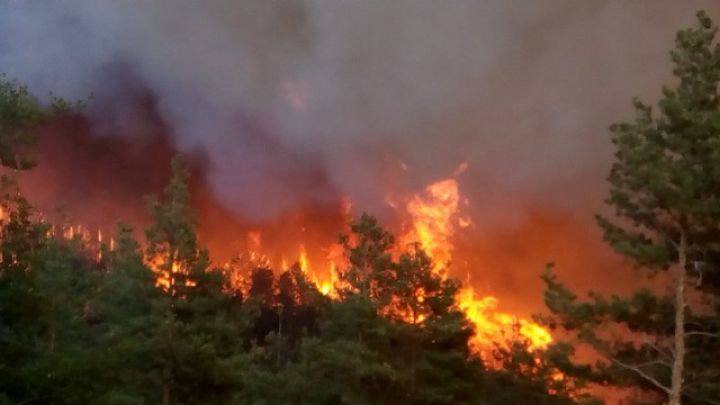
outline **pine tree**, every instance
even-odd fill
[[[37,140],[35,130],[38,123],[51,118],[56,118],[76,113],[84,108],[84,102],[69,102],[57,97],[51,97],[51,104],[49,108],[41,105],[35,96],[31,94],[26,86],[8,78],[4,74],[0,74],[0,165],[15,170],[25,170],[34,167],[35,163],[32,153]]]
[[[43,309],[36,285],[36,273],[31,269],[35,257],[45,244],[47,228],[33,219],[33,209],[24,198],[16,196],[14,191],[5,191],[2,206],[5,215],[0,232],[0,389],[7,397],[18,401],[32,398],[35,394],[32,385],[25,374],[25,366],[33,360],[38,350],[34,343],[42,328],[37,321],[43,314]]]
[[[43,117],[43,111],[35,98],[31,95],[26,87],[8,79],[3,74],[0,78],[0,165],[15,169],[27,169],[32,167],[34,163],[29,154],[36,139],[30,129]]]
[[[671,53],[677,85],[664,88],[657,113],[649,106],[635,99],[636,120],[611,126],[616,158],[609,175],[610,193],[606,202],[616,210],[617,219],[598,217],[605,239],[615,250],[652,274],[666,272],[672,288],[671,296],[657,296],[658,291],[644,289],[627,298],[592,295],[590,302],[578,303],[575,295],[560,283],[551,272],[543,276],[548,286],[546,302],[562,326],[575,330],[610,361],[594,377],[599,381],[612,383],[629,382],[664,395],[671,405],[720,400],[720,387],[712,381],[720,375],[717,367],[711,367],[701,358],[711,353],[720,354],[717,295],[704,297],[715,301],[715,312],[708,316],[701,309],[689,307],[689,288],[693,296],[710,292],[717,271],[710,261],[719,247],[720,237],[716,230],[720,220],[720,122],[720,48],[715,39],[717,28],[704,12],[698,12],[698,26],[678,32],[675,49]],[[597,329],[615,323],[640,337],[641,344],[634,344],[629,335],[624,339],[608,339]]]
[[[121,223],[116,230],[114,249],[103,246],[103,263],[105,270],[96,296],[97,315],[100,320],[98,327],[102,334],[102,346],[105,348],[103,370],[96,378],[103,379],[105,390],[96,402],[111,404],[130,404],[160,401],[161,380],[160,365],[147,362],[160,351],[160,343],[156,333],[163,325],[163,314],[156,308],[165,303],[162,290],[156,286],[156,274],[145,264],[139,243],[134,239],[131,227]]]
[[[345,383],[321,394],[309,388],[305,382],[298,381],[295,393],[306,401],[353,403],[426,403],[431,404],[472,402],[473,395],[480,386],[481,363],[469,354],[468,341],[472,333],[467,321],[454,304],[454,296],[459,286],[455,280],[444,280],[432,271],[432,263],[421,249],[401,253],[397,259],[393,259],[394,237],[380,226],[374,218],[365,215],[350,225],[352,234],[341,238],[350,265],[339,273],[341,299],[333,301],[320,319],[319,338],[304,341],[300,353],[300,362],[288,367],[289,372],[300,369],[295,375],[342,376]],[[330,381],[311,381],[321,386],[331,385]]]
[[[14,402],[76,403],[87,400],[92,389],[89,383],[79,390],[76,381],[87,378],[94,372],[91,351],[84,348],[92,346],[94,337],[87,326],[92,322],[89,305],[96,280],[97,270],[78,240],[69,241],[54,236],[49,225],[40,220],[33,207],[21,194],[14,175],[16,170],[30,169],[34,164],[31,154],[35,139],[34,127],[44,119],[73,111],[74,107],[58,99],[54,99],[52,109],[45,109],[24,86],[0,74],[0,166],[14,170],[0,177],[0,293],[0,389],[6,400]]]
[[[3,354],[0,388],[8,398],[18,402],[31,401],[59,404],[88,403],[103,389],[95,378],[102,369],[100,358],[100,339],[93,326],[98,321],[93,300],[101,270],[80,238],[68,239],[54,235],[50,227],[33,217],[32,209],[22,197],[17,197],[17,205],[10,209],[1,233],[0,290],[3,300],[0,310],[0,350]]]
[[[93,253],[84,246],[82,239],[78,237],[68,240],[62,237],[49,238],[32,263],[31,270],[34,274],[35,286],[43,310],[37,321],[42,328],[35,342],[37,351],[35,360],[27,365],[32,374],[30,378],[40,389],[48,403],[67,404],[90,402],[102,388],[95,376],[102,371],[100,337],[93,326],[98,322],[94,298],[100,277],[100,271]]]
[[[153,223],[146,231],[148,242],[146,253],[147,258],[155,270],[159,283],[165,289],[162,298],[154,306],[164,321],[157,332],[160,347],[157,355],[162,365],[162,404],[191,403],[199,404],[225,403],[240,386],[238,370],[243,361],[242,337],[248,326],[247,316],[236,296],[228,293],[229,281],[222,271],[211,268],[207,251],[198,244],[187,185],[188,173],[182,162],[176,158],[172,165],[173,176],[161,199],[150,198],[150,211]]]

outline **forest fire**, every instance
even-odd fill
[[[429,184],[422,193],[416,194],[407,199],[404,212],[398,213],[407,219],[407,231],[398,238],[398,248],[418,244],[433,261],[433,271],[443,278],[462,276],[452,273],[452,261],[454,248],[452,239],[458,229],[467,228],[472,222],[461,214],[462,208],[470,204],[460,193],[456,178],[449,178]],[[553,340],[551,334],[544,328],[531,320],[500,310],[500,299],[491,295],[479,296],[468,278],[456,298],[456,304],[473,324],[476,331],[469,345],[478,354],[492,349],[495,343],[519,339],[527,342],[529,350],[545,349]],[[247,248],[246,256],[248,265],[287,270],[293,265],[297,265],[322,294],[332,298],[337,298],[336,288],[338,280],[337,269],[347,265],[342,246],[336,242],[320,249],[324,254],[324,260],[311,261],[304,241],[297,241],[296,250],[281,254],[277,263],[264,253],[263,232],[251,231],[246,234]],[[67,239],[79,238],[85,242],[100,246],[104,241],[102,231],[98,229],[94,235],[83,225],[71,225],[62,230],[63,237]],[[156,260],[149,260],[148,265],[158,273],[157,285],[166,290],[170,287],[171,280],[167,277],[168,272],[161,271],[164,264]],[[350,220],[351,201],[343,200],[342,212],[346,222]],[[110,250],[114,250],[115,240],[111,237],[106,239]],[[176,263],[172,263],[172,273],[184,271]],[[97,248],[98,260],[102,258],[101,250]]]
[[[462,163],[456,169],[453,176],[429,184],[421,192],[398,199],[403,204],[394,204],[396,217],[400,218],[398,244],[401,249],[417,243],[433,259],[433,270],[444,278],[453,277],[464,280],[464,285],[457,297],[457,303],[477,329],[470,345],[477,350],[492,348],[494,342],[517,338],[527,340],[531,349],[543,349],[553,340],[545,329],[526,318],[500,309],[500,298],[495,294],[481,294],[465,275],[467,269],[453,264],[455,249],[453,238],[457,232],[472,227],[472,222],[465,212],[470,208],[468,199],[461,194],[456,176],[467,170],[468,164]],[[335,287],[338,280],[338,271],[346,265],[342,247],[334,239],[337,233],[344,231],[340,227],[351,219],[353,203],[347,198],[342,198],[330,223],[321,222],[332,208],[323,208],[319,214],[299,211],[290,227],[280,220],[277,227],[267,226],[236,228],[226,227],[232,217],[216,217],[219,207],[206,201],[212,201],[211,192],[202,183],[194,190],[200,215],[201,239],[207,243],[214,261],[223,263],[240,254],[250,263],[284,271],[296,263],[324,296],[337,297]],[[65,228],[68,238],[78,235],[85,239],[96,239],[114,245],[114,239],[101,234],[90,236],[89,227],[76,225]],[[29,184],[45,185],[42,179],[46,173],[30,179]],[[307,232],[286,232],[291,227],[307,228]],[[241,242],[231,248],[227,240],[231,238]],[[158,279],[158,285],[167,287],[168,279]],[[96,208],[107,203],[97,199],[92,206]],[[148,154],[156,149],[157,145],[153,144],[148,147]],[[96,224],[97,229],[109,229],[109,223],[103,227]],[[60,159],[47,152],[44,157]],[[65,167],[64,163],[53,161],[54,165]],[[158,268],[157,263],[149,263],[152,268]],[[478,246],[486,254],[490,253],[482,246]],[[32,191],[45,189],[36,186]],[[471,271],[476,278],[478,273]]]
[[[402,239],[406,242],[418,242],[434,261],[434,270],[446,278],[445,270],[448,266],[452,257],[453,245],[451,239],[457,227],[465,227],[470,225],[470,221],[459,215],[460,202],[469,203],[461,198],[456,180],[452,178],[433,183],[426,187],[424,195],[416,195],[407,203],[407,211],[412,220],[412,228]],[[492,296],[478,297],[471,285],[466,285],[456,297],[457,303],[475,327],[475,335],[471,343],[473,349],[480,351],[487,350],[495,343],[518,338],[527,340],[530,350],[545,348],[552,340],[550,333],[541,326],[527,319],[515,316],[498,310],[499,299]],[[467,167],[462,164],[460,168]]]
[[[633,403],[683,405],[720,402],[720,368],[707,359],[720,357],[720,174],[720,43],[716,0],[662,1],[652,7],[565,1],[530,6],[505,2],[317,2],[219,2],[208,8],[187,0],[140,2],[59,1],[0,2],[0,297],[0,403],[105,404],[532,404],[561,405]]]
[[[458,183],[455,178],[449,178],[429,184],[422,194],[417,194],[408,199],[403,214],[409,221],[408,231],[398,238],[399,248],[418,244],[433,261],[433,271],[443,278],[459,275],[452,273],[451,261],[454,248],[452,238],[458,228],[464,228],[471,225],[471,221],[461,215],[461,207],[470,203],[460,195]],[[521,340],[527,343],[529,350],[545,349],[554,339],[546,329],[528,319],[499,310],[499,299],[494,296],[478,296],[472,286],[466,284],[459,292],[456,298],[456,303],[475,327],[475,334],[470,343],[472,349],[478,353],[491,350],[496,343],[501,343],[511,340]],[[256,231],[247,234],[250,261],[272,269],[278,264],[283,271],[290,269],[290,263],[295,263],[323,295],[336,298],[337,276],[337,268],[347,265],[342,253],[342,245],[332,244],[321,250],[327,252],[325,259],[327,270],[319,270],[324,266],[311,263],[304,243],[298,243],[296,253],[281,256],[280,263],[275,263],[263,253],[262,234]],[[413,323],[423,322],[414,318]],[[345,214],[349,216],[349,211],[344,209]],[[421,290],[417,295],[422,296]]]

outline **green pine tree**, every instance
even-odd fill
[[[595,370],[594,378],[602,383],[635,385],[662,395],[673,405],[684,403],[714,403],[720,400],[720,369],[702,359],[720,355],[717,293],[712,291],[718,272],[712,262],[720,240],[716,230],[720,220],[720,95],[720,47],[716,40],[717,28],[704,12],[698,12],[698,26],[678,32],[675,49],[671,53],[677,85],[664,88],[657,111],[635,99],[636,119],[612,126],[615,161],[609,174],[610,192],[607,203],[616,210],[616,219],[597,217],[606,241],[618,252],[652,274],[659,272],[667,275],[673,293],[666,296],[660,291],[644,289],[627,298],[592,295],[591,301],[582,303],[548,271],[543,278],[547,284],[546,304],[557,317],[552,322],[579,332],[581,338],[595,347],[609,361]],[[609,339],[599,328],[615,324],[628,331],[624,338]],[[710,310],[690,306],[690,294],[710,300],[715,307]]]
[[[161,199],[150,198],[150,212],[154,223],[145,231],[149,243],[145,254],[155,270],[164,292],[159,302],[152,305],[164,320],[156,332],[159,340],[159,349],[156,355],[162,366],[162,403],[166,405],[171,403],[194,404],[225,403],[240,386],[238,370],[243,363],[242,337],[248,326],[248,318],[237,296],[228,293],[229,282],[224,272],[211,268],[207,251],[199,246],[197,239],[187,183],[188,173],[181,160],[176,158],[172,165],[173,176]]]
[[[38,123],[47,119],[60,117],[80,111],[84,106],[83,102],[70,103],[60,98],[52,96],[50,108],[41,105],[35,96],[31,94],[26,86],[8,78],[4,74],[0,74],[0,166],[18,170],[31,169],[35,164],[32,152],[37,140],[34,130]]]
[[[31,149],[35,142],[35,138],[31,130],[33,126],[42,118],[44,114],[36,99],[31,95],[26,87],[8,79],[4,75],[0,77],[0,165],[15,169],[29,169],[35,164],[30,156]]]
[[[100,320],[98,327],[102,335],[102,346],[105,348],[103,370],[97,377],[105,382],[105,390],[96,402],[111,404],[127,404],[158,403],[161,399],[160,395],[162,384],[160,365],[149,361],[154,360],[161,347],[157,334],[163,323],[163,318],[160,308],[164,302],[162,290],[156,286],[156,275],[145,263],[139,243],[133,237],[132,229],[124,224],[119,224],[116,231],[114,249],[103,246],[103,256],[104,273],[96,296],[97,315]]]
[[[2,205],[4,216],[0,233],[0,390],[10,399],[18,401],[29,399],[35,396],[33,385],[25,374],[25,366],[33,360],[37,352],[37,348],[34,343],[42,328],[37,321],[43,314],[43,309],[36,284],[36,273],[31,269],[36,256],[46,243],[47,227],[34,220],[32,208],[25,199],[16,195],[14,191],[4,191]]]

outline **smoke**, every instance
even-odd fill
[[[628,117],[632,95],[653,99],[670,78],[669,51],[675,31],[692,23],[695,10],[704,8],[717,15],[714,1],[599,1],[548,0],[543,2],[414,0],[333,2],[320,0],[259,1],[135,0],[111,1],[85,0],[27,0],[0,2],[0,71],[27,83],[38,94],[55,93],[71,99],[90,99],[88,110],[98,135],[114,133],[148,136],[157,128],[138,101],[150,96],[177,150],[205,155],[207,180],[220,202],[242,218],[272,219],[291,207],[327,203],[347,196],[359,208],[382,213],[388,193],[416,191],[429,182],[449,175],[463,161],[470,167],[460,180],[475,210],[476,221],[491,223],[493,218],[515,218],[529,202],[567,209],[600,200],[611,150],[606,128],[611,122]]]

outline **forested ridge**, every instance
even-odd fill
[[[482,352],[472,349],[473,326],[456,302],[462,282],[435,273],[432,258],[418,246],[404,246],[372,216],[364,214],[348,223],[348,233],[339,237],[345,260],[332,294],[323,294],[297,263],[284,271],[258,263],[214,263],[199,239],[188,186],[189,172],[181,157],[172,161],[172,178],[161,194],[148,197],[149,226],[139,230],[120,222],[113,236],[94,243],[68,231],[68,221],[49,222],[24,196],[16,172],[33,169],[34,126],[67,114],[82,114],[82,106],[55,99],[49,107],[41,103],[22,85],[3,76],[0,86],[0,163],[4,167],[0,187],[0,404],[600,404],[603,389],[622,393],[627,404],[720,404],[720,249],[720,54],[716,25],[701,11],[695,27],[679,31],[672,55],[676,84],[664,88],[657,110],[636,99],[636,119],[610,127],[616,152],[610,175],[608,205],[616,210],[614,217],[597,217],[607,243],[645,275],[667,281],[667,289],[642,288],[629,297],[594,293],[582,300],[562,283],[549,267],[543,275],[547,313],[536,318],[556,334],[556,341],[546,349],[531,349],[521,336],[511,336]],[[591,361],[580,362],[575,354],[581,348],[592,351]]]

